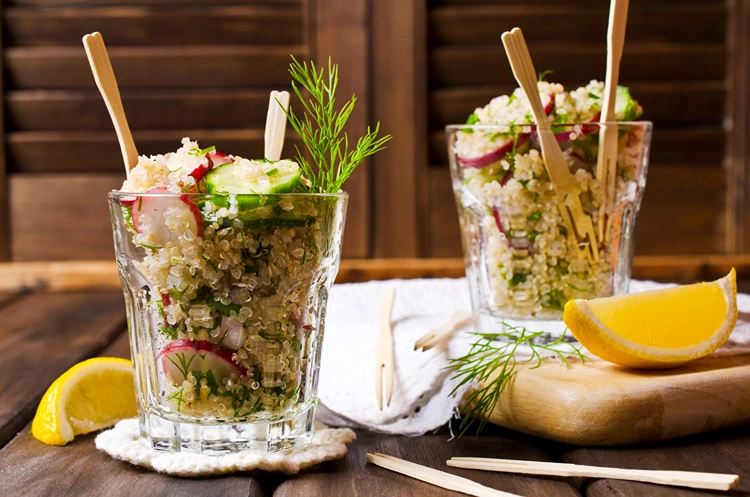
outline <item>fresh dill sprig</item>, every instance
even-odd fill
[[[515,374],[517,363],[535,363],[530,369],[539,368],[545,359],[542,354],[550,353],[560,360],[562,364],[569,368],[568,356],[573,356],[583,363],[591,358],[584,355],[581,348],[565,340],[568,329],[552,342],[543,343],[535,341],[546,332],[532,332],[523,327],[515,327],[503,322],[505,331],[496,333],[472,333],[477,339],[466,355],[455,359],[450,359],[448,368],[456,372],[452,379],[461,379],[451,393],[452,396],[462,385],[477,383],[476,387],[467,397],[462,411],[463,417],[459,428],[461,436],[472,426],[475,421],[479,421],[477,433],[484,427],[499,398]],[[530,357],[516,358],[518,349],[523,346],[530,351]]]
[[[368,127],[366,134],[357,140],[355,147],[350,151],[350,140],[347,133],[343,130],[355,106],[356,96],[352,96],[340,109],[336,110],[335,94],[338,84],[338,66],[329,60],[326,74],[324,68],[318,69],[312,61],[310,64],[298,62],[293,56],[289,71],[292,77],[292,87],[304,110],[301,116],[296,114],[291,105],[286,113],[289,122],[303,142],[312,160],[308,161],[296,145],[296,160],[309,183],[308,189],[314,193],[337,193],[345,182],[364,159],[384,149],[384,144],[391,139],[391,134],[378,138],[380,123],[372,130]],[[309,98],[303,97],[302,90],[308,92]]]

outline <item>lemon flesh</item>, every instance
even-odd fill
[[[41,400],[32,424],[32,435],[39,440],[50,445],[64,445],[72,440],[76,435],[88,433],[108,427],[123,419],[136,416],[137,412],[134,385],[133,365],[130,360],[104,357],[91,359],[81,362],[64,373],[51,385]]]
[[[676,366],[707,355],[726,342],[736,323],[737,316],[735,272],[734,268],[726,277],[711,283],[701,283],[645,292],[591,300],[573,300],[566,304],[563,319],[575,337],[592,353],[608,361],[627,366],[645,368],[660,368]]]

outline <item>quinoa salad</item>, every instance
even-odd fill
[[[147,281],[148,293],[141,305],[151,321],[144,326],[152,342],[158,384],[149,387],[166,416],[222,420],[279,419],[310,395],[306,369],[316,361],[305,354],[318,350],[308,342],[322,338],[314,331],[321,326],[318,301],[324,298],[326,272],[321,269],[325,255],[326,212],[342,194],[324,196],[294,195],[302,180],[297,162],[289,161],[250,160],[218,152],[213,146],[202,150],[198,143],[186,137],[176,152],[148,157],[142,155],[118,194],[120,210],[133,246],[143,248],[144,255],[132,258],[133,267]]]
[[[488,305],[505,318],[560,319],[565,303],[572,299],[587,299],[614,294],[613,273],[620,242],[619,233],[612,233],[607,243],[598,242],[599,261],[581,256],[579,242],[566,226],[559,210],[557,198],[545,167],[528,100],[520,88],[509,95],[499,96],[469,116],[466,127],[459,129],[449,146],[453,159],[454,186],[460,211],[472,211],[460,213],[463,225],[469,222],[465,216],[471,215],[483,234],[481,259],[485,285],[490,296]],[[569,167],[585,213],[596,223],[603,201],[599,183],[595,177],[599,140],[599,120],[604,83],[595,81],[569,92],[559,84],[539,81],[538,88],[544,109]],[[623,209],[636,199],[636,191],[643,187],[638,183],[646,130],[641,126],[620,126],[619,132],[617,174],[614,212],[604,213],[610,219],[623,219]],[[616,120],[632,122],[640,118],[642,110],[627,88],[618,87],[616,104]],[[466,239],[466,251],[474,250],[474,244]],[[620,221],[615,220],[610,231],[616,231]]]

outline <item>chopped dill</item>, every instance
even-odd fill
[[[572,356],[583,362],[591,359],[583,354],[582,349],[566,340],[567,328],[561,336],[547,344],[537,340],[544,332],[533,332],[523,327],[515,327],[502,322],[506,331],[497,333],[471,333],[478,338],[466,355],[451,360],[448,368],[456,372],[452,378],[460,381],[450,394],[452,395],[462,386],[468,384],[476,384],[476,388],[468,395],[462,412],[464,416],[460,425],[460,435],[464,434],[475,422],[479,421],[477,433],[485,426],[488,416],[494,408],[500,396],[507,387],[515,374],[517,363],[532,363],[531,369],[539,368],[546,359],[541,354],[550,353],[569,369],[570,365],[567,357]],[[517,351],[522,346],[530,348],[530,356],[526,358],[517,358]]]

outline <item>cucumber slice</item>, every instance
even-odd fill
[[[294,162],[285,160],[274,163],[274,167],[269,170],[270,175],[263,174],[253,178],[247,169],[253,164],[244,160],[240,160],[214,168],[206,176],[206,188],[208,193],[232,194],[257,194],[290,193],[294,191],[300,183],[301,177],[301,172],[298,165]],[[255,167],[262,166],[256,162]],[[259,180],[267,178],[268,182]]]
[[[618,86],[617,90],[615,106],[615,111],[618,121],[633,122],[640,116],[640,108],[637,102],[631,96],[629,88],[621,86]]]

